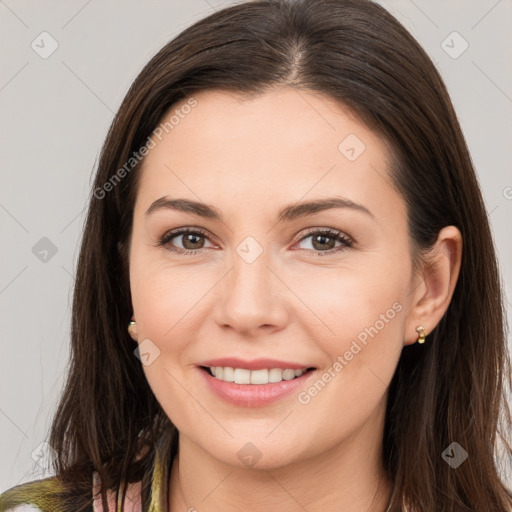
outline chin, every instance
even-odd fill
[[[270,439],[271,435],[266,438],[267,434],[265,430],[265,433],[239,435],[219,442],[212,446],[212,438],[205,440],[205,444],[201,444],[202,448],[210,454],[210,456],[222,463],[241,469],[271,470],[283,467],[299,461],[305,457],[305,454],[297,449],[299,444],[294,437],[286,436],[286,441],[281,438]]]

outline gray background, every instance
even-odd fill
[[[0,299],[1,324],[0,399],[0,490],[49,474],[43,469],[46,458],[44,442],[66,373],[69,350],[70,307],[74,273],[87,196],[99,151],[115,111],[135,76],[154,53],[181,30],[219,7],[235,3],[207,0],[167,1],[43,0],[36,1],[0,0],[1,47],[0,104],[3,119],[0,127],[1,163],[0,216],[1,236]],[[510,231],[512,204],[511,148],[512,72],[512,2],[508,0],[441,1],[400,0],[382,2],[418,39],[436,64],[449,89],[479,175],[496,240],[506,291],[510,297],[512,246]],[[59,46],[46,60],[31,47],[33,40],[39,52],[51,49],[49,36],[39,36],[46,30]],[[466,40],[469,46],[460,56]]]

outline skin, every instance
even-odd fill
[[[436,326],[449,305],[459,271],[462,242],[459,231],[451,226],[443,229],[427,263],[414,274],[405,203],[392,185],[387,173],[388,153],[385,143],[340,104],[319,93],[282,87],[249,99],[226,91],[205,91],[194,95],[198,105],[159,141],[145,159],[137,192],[130,249],[130,282],[139,342],[149,339],[161,352],[144,370],[153,392],[179,431],[179,452],[170,476],[170,511],[232,511],[302,510],[385,511],[392,483],[383,473],[381,448],[387,392],[403,346],[417,341],[416,327],[422,324],[428,334]],[[301,390],[306,390],[349,349],[359,334],[380,320],[393,305],[399,310],[360,350],[307,404],[299,403],[296,392],[266,407],[248,408],[226,403],[211,392],[196,365],[209,358],[233,356],[248,360],[263,357],[292,361],[317,368]],[[347,198],[367,208],[371,214],[351,208],[334,208],[279,223],[276,216],[283,206],[335,196]],[[152,203],[163,196],[204,202],[222,212],[222,221],[164,208],[145,215]],[[209,234],[188,244],[184,236],[176,236],[165,246],[156,245],[165,232],[182,227],[201,228]],[[250,264],[237,254],[236,247],[250,235],[260,244],[264,252]],[[355,134],[367,148],[352,162],[337,147],[349,134]],[[354,241],[351,248],[327,238],[314,245],[314,230],[336,229]],[[262,455],[252,468],[237,457],[237,452],[250,441]],[[170,252],[170,248],[195,250],[191,256]]]

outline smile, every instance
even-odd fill
[[[267,358],[249,361],[234,357],[225,357],[201,362],[197,368],[206,386],[207,392],[211,392],[223,401],[238,407],[265,407],[277,401],[296,395],[317,372],[315,367],[289,361],[282,361]]]
[[[216,367],[203,367],[216,379],[231,383],[251,385],[263,385],[271,383],[278,383],[284,380],[288,381],[299,377],[310,370],[312,368],[294,369],[287,369],[275,368],[251,370],[242,368],[223,367],[218,366]]]

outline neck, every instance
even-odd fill
[[[280,467],[269,469],[243,468],[228,465],[212,457],[186,437],[180,434],[178,453],[172,467],[169,485],[170,493],[169,512],[183,512],[196,510],[200,512],[234,512],[242,509],[248,512],[262,512],[278,508],[282,512],[295,512],[302,509],[311,512],[320,511],[367,512],[385,512],[391,493],[392,483],[387,476],[382,465],[382,438],[385,406],[368,420],[360,430],[329,449],[305,460],[296,461]]]

